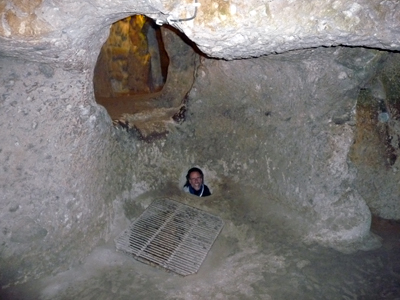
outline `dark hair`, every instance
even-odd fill
[[[189,169],[186,176],[186,182],[184,186],[185,187],[186,187],[190,186],[189,180],[190,178],[190,174],[194,172],[198,172],[201,176],[203,180],[204,179],[204,175],[201,169],[197,168],[198,167],[194,167],[190,169]]]

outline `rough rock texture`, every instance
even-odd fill
[[[203,58],[187,103],[186,121],[181,126],[173,122],[163,122],[170,132],[167,137],[148,143],[114,127],[104,108],[96,104],[93,93],[93,72],[96,60],[112,23],[135,13],[165,20],[170,13],[175,18],[190,16],[194,11],[190,5],[182,11],[182,1],[38,1],[12,0],[0,3],[1,24],[0,29],[0,160],[1,164],[0,219],[1,286],[65,269],[79,262],[100,240],[108,238],[115,222],[126,217],[114,214],[118,206],[148,191],[181,185],[187,168],[193,165],[202,166],[215,195],[221,197],[234,186],[241,185],[243,195],[253,190],[242,202],[231,202],[236,206],[235,212],[262,221],[265,201],[275,201],[285,208],[276,212],[276,219],[288,223],[299,239],[319,243],[347,252],[365,248],[369,241],[370,211],[361,195],[369,192],[356,187],[373,180],[366,175],[356,177],[356,167],[350,163],[349,153],[356,131],[355,109],[360,89],[368,86],[383,65],[384,55],[380,51],[352,48],[323,48],[296,51],[248,60],[226,61]],[[289,50],[331,45],[365,46],[399,51],[399,11],[397,1],[311,1],[208,1],[202,0],[194,21],[171,24],[180,29],[208,55],[230,59],[256,56]],[[181,109],[182,93],[192,87],[192,77],[182,84],[178,76],[167,78],[165,91],[167,107]],[[383,215],[399,218],[400,210],[395,202],[397,191],[394,187],[397,177],[385,182],[395,214],[387,214],[385,204],[369,199],[372,208]],[[197,58],[191,51],[192,65],[177,64],[175,70],[193,74]],[[165,40],[166,48],[189,47],[185,42],[174,44],[172,38]],[[384,73],[386,79],[394,78],[399,69],[393,68]],[[393,119],[389,129],[398,133],[398,120]],[[383,80],[387,89],[396,92],[398,87]],[[175,89],[179,89],[179,97],[173,98]],[[380,182],[391,175],[381,175]]]
[[[241,185],[251,187],[283,203],[294,211],[288,213],[293,219],[293,226],[306,240],[319,242],[345,251],[352,248],[351,244],[367,238],[370,224],[370,211],[353,185],[356,170],[348,164],[348,153],[353,142],[355,125],[353,112],[359,89],[375,72],[384,53],[372,50],[339,48],[321,49],[301,51],[283,55],[231,62],[210,60],[204,60],[198,71],[198,77],[189,97],[187,119],[177,132],[169,135],[167,141],[138,150],[136,181],[140,178],[145,182],[157,184],[158,176],[152,172],[160,165],[163,173],[179,173],[179,166],[195,164],[202,166],[211,174],[210,184],[223,195],[227,185]],[[346,61],[352,61],[357,57],[360,68],[350,68]],[[147,169],[149,151],[155,153],[151,168]],[[262,214],[262,200],[254,204],[254,209]],[[338,124],[332,121],[344,115],[348,116],[346,120]]]
[[[54,271],[67,267],[73,262],[78,262],[101,239],[107,238],[107,229],[111,212],[111,201],[119,191],[117,182],[122,179],[112,176],[121,165],[118,159],[111,158],[113,152],[117,149],[106,111],[102,107],[94,105],[93,92],[87,84],[91,79],[88,72],[66,71],[51,65],[1,57],[0,61],[1,101],[1,141],[0,152],[1,170],[0,174],[1,188],[0,197],[1,201],[0,224],[2,229],[1,240],[1,281],[9,279],[20,280],[27,276],[35,276],[45,269]]]
[[[319,46],[352,45],[395,50],[400,50],[398,26],[400,20],[399,1],[380,1],[366,0],[354,2],[346,0],[310,1],[306,2],[299,0],[253,0],[247,1],[199,0],[200,5],[195,19],[185,22],[168,22],[174,26],[181,28],[188,37],[198,44],[202,51],[212,56],[230,59],[235,58],[259,56],[265,54]],[[114,22],[135,13],[144,14],[161,22],[194,16],[193,0],[135,1],[122,0],[116,1],[87,0],[72,3],[59,0],[48,3],[38,0],[31,2],[24,0],[6,1],[1,5],[3,21],[0,30],[0,34],[5,38],[13,37],[8,45],[1,45],[16,54],[38,59],[44,56],[53,61],[65,60],[72,64],[88,56],[92,45],[97,46],[104,41],[108,26]]]
[[[357,166],[358,172],[356,180],[356,187],[367,203],[372,212],[387,219],[400,219],[399,205],[400,185],[399,161],[400,149],[400,64],[398,54],[390,54],[378,73],[364,88],[359,95],[356,114],[357,126],[354,144],[350,156],[353,163]]]
[[[393,39],[393,35],[399,35],[396,24],[400,23],[399,1],[361,1],[331,0],[325,1],[275,0],[226,1],[222,0],[201,0],[198,15],[192,22],[183,22],[180,26],[188,36],[196,42],[201,50],[213,56],[224,58],[252,57],[270,53],[278,53],[290,50],[319,46],[352,45],[398,50],[400,46],[399,39]],[[183,16],[181,0],[164,1],[166,7],[171,8],[168,14]],[[216,35],[220,36],[219,39],[212,38]]]
[[[374,54],[362,51],[347,53],[341,49],[322,49],[290,54],[272,58],[261,58],[251,61],[240,61],[232,63],[216,63],[205,70],[200,70],[201,84],[197,93],[219,117],[211,118],[216,123],[208,126],[199,126],[204,130],[196,130],[195,136],[212,139],[212,147],[206,157],[216,152],[225,169],[218,170],[236,179],[238,184],[249,184],[260,190],[267,190],[280,200],[286,202],[293,208],[305,214],[302,218],[311,226],[309,238],[320,240],[329,244],[336,240],[350,240],[359,238],[365,235],[369,227],[369,212],[363,200],[351,186],[351,182],[354,177],[346,162],[347,153],[352,143],[353,129],[348,123],[337,125],[331,122],[332,117],[346,110],[350,111],[355,102],[359,85],[367,74],[360,74],[342,66],[341,61],[353,56],[362,57],[363,61],[371,60]],[[221,84],[216,78],[224,78],[222,85],[232,86],[212,105],[213,94],[207,94],[206,85]],[[219,86],[214,90],[223,90]],[[237,153],[246,153],[244,157]],[[221,133],[216,128],[223,128]],[[347,81],[343,79],[345,73]]]

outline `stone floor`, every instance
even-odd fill
[[[113,241],[98,247],[89,255],[83,264],[63,273],[17,286],[0,290],[0,299],[5,300],[29,299],[50,300],[104,300],[135,299],[181,299],[190,300],[217,299],[235,300],[246,299],[308,299],[355,299],[359,300],[400,299],[400,222],[384,220],[374,217],[371,230],[381,238],[383,246],[374,250],[345,254],[316,245],[304,245],[288,235],[284,229],[271,224],[251,221],[245,222],[234,218],[225,220],[225,226],[197,274],[184,277],[144,264],[116,251]]]

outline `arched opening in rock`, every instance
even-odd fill
[[[106,109],[113,120],[113,124],[133,133],[140,139],[149,140],[168,134],[171,123],[182,123],[186,109],[186,97],[193,84],[195,71],[198,61],[198,55],[193,44],[177,30],[168,26],[159,27],[153,20],[141,15],[135,15],[119,21],[112,25],[109,37],[102,48],[95,67],[93,81],[96,101]]]
[[[153,20],[142,15],[134,15],[121,20],[113,24],[110,29],[110,34],[107,40],[104,44],[99,55],[94,72],[94,77],[93,79],[96,101],[105,107],[110,115],[114,119],[118,118],[124,113],[134,113],[142,110],[148,100],[155,96],[161,91],[165,84],[168,70],[169,58],[164,48],[160,27],[156,25]]]

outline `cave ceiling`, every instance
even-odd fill
[[[158,24],[168,24],[177,28],[198,45],[199,49],[209,56],[227,59],[255,57],[273,53],[280,53],[292,50],[323,46],[346,45],[400,51],[400,43],[398,27],[400,23],[399,1],[378,1],[366,0],[357,2],[346,0],[311,1],[289,0],[251,0],[247,1],[223,0],[172,0],[158,1],[154,0],[136,1],[119,0],[115,1],[88,0],[69,2],[59,0],[51,1],[41,1],[13,0],[0,3],[1,20],[0,29],[0,52],[33,60],[45,60],[62,61],[71,65],[83,63],[90,52],[98,51],[107,37],[111,24],[130,15],[143,14],[156,20]]]

